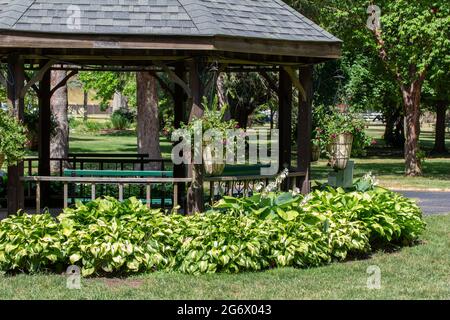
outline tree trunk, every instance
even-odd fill
[[[160,144],[159,115],[158,104],[157,79],[148,72],[138,72],[136,77],[137,83],[137,130],[138,152],[144,154],[149,154],[150,159],[162,159]],[[162,170],[161,163],[153,162],[144,166],[144,170]]]
[[[420,161],[418,157],[418,153],[420,149],[419,143],[420,129],[420,100],[422,83],[415,80],[409,88],[403,87],[402,92],[405,110],[405,139],[406,137],[405,146],[405,174],[408,176],[418,176],[422,174],[422,170]]]
[[[435,144],[433,149],[433,153],[439,154],[443,154],[447,152],[445,141],[446,119],[447,101],[438,101],[436,104],[436,125],[435,140]]]
[[[51,158],[68,158],[69,148],[69,134],[68,111],[68,99],[67,86],[63,86],[54,93],[51,98],[51,108],[56,124],[55,134],[51,138],[51,144],[50,148]],[[66,77],[66,71],[51,71],[51,86],[54,87]],[[60,168],[58,162],[51,162],[51,172],[59,172]],[[68,164],[64,162],[63,167],[67,169]]]
[[[88,92],[87,90],[83,90],[83,120],[86,121],[88,120]]]

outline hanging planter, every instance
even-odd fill
[[[330,162],[331,166],[335,169],[342,170],[346,168],[351,155],[353,140],[353,135],[350,133],[342,133],[337,135],[333,138],[329,147],[330,157]]]
[[[321,151],[320,146],[315,144],[312,144],[311,149],[311,160],[312,162],[316,162],[320,159],[320,155]]]
[[[204,169],[206,174],[212,176],[214,176],[222,174],[225,168],[225,164],[223,160],[222,163],[218,163],[216,158],[214,146],[213,144],[206,144],[203,148],[203,159]]]

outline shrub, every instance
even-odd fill
[[[425,227],[420,210],[415,203],[395,193],[379,188],[364,192],[328,189],[317,190],[305,197],[290,193],[265,192],[243,199],[227,197],[217,203],[211,211],[191,216],[169,215],[160,210],[151,210],[134,198],[121,202],[112,198],[99,199],[85,205],[78,203],[76,207],[67,209],[58,218],[59,224],[47,214],[41,216],[17,215],[0,222],[0,270],[35,272],[74,264],[81,267],[83,275],[124,274],[162,270],[195,274],[220,272],[233,273],[289,266],[300,268],[318,266],[345,259],[350,255],[367,253],[379,246],[388,244],[407,245],[416,239]]]
[[[62,237],[60,233],[60,226],[49,214],[35,215],[30,215],[19,213],[0,222],[0,270],[31,272],[43,271],[49,269],[60,269],[61,265],[66,263],[62,243]]]
[[[97,133],[103,130],[106,130],[111,128],[111,124],[112,123],[103,121],[95,120],[87,120],[79,119],[72,117],[69,119],[69,123],[70,129],[76,132],[83,133]]]
[[[131,111],[124,109],[120,109],[116,111],[111,115],[111,122],[113,129],[118,130],[125,130],[129,128],[132,124],[134,121],[135,116]]]
[[[24,125],[26,129],[26,133],[28,141],[28,148],[33,151],[37,151],[38,149],[39,122],[39,108],[32,106],[25,109],[24,118]],[[51,114],[50,123],[50,136],[53,137],[56,133],[57,123],[55,117]]]
[[[25,129],[22,124],[18,122],[15,118],[11,117],[6,111],[0,110],[0,156],[5,156],[5,163],[8,165],[12,165],[23,158],[25,153],[24,146],[26,142]]]

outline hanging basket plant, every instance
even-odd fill
[[[311,161],[314,162],[315,162],[319,161],[320,157],[321,150],[319,145],[312,144],[311,149]]]
[[[365,124],[363,120],[359,117],[357,113],[352,112],[350,109],[346,109],[346,112],[341,112],[342,110],[341,106],[337,106],[331,113],[326,115],[323,120],[324,128],[324,133],[326,144],[326,149],[329,159],[329,164],[336,170],[341,170],[345,169],[352,154],[353,144],[354,146],[355,138],[363,147],[367,146],[367,141],[369,140],[364,133]]]
[[[333,137],[330,146],[330,163],[333,168],[338,170],[342,170],[346,168],[351,155],[353,140],[353,135],[350,133],[341,133]]]
[[[215,149],[213,144],[206,144],[203,148],[203,161],[205,172],[207,175],[214,176],[221,175],[223,172],[225,168],[225,161],[221,162],[217,161],[217,156],[215,153]]]
[[[227,131],[237,127],[237,122],[232,120],[226,121],[224,119],[224,115],[228,106],[223,106],[220,110],[218,104],[218,97],[216,95],[210,105],[205,97],[204,99],[203,106],[204,112],[203,117],[199,119],[195,119],[186,127],[192,134],[197,133],[201,130],[203,141],[202,150],[203,166],[206,174],[212,176],[222,174],[224,170],[226,161],[225,157],[226,136]]]

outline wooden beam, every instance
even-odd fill
[[[11,81],[7,82],[7,99],[10,112],[20,121],[24,121],[24,109],[25,105],[23,97],[20,94],[24,86],[25,76],[23,59],[19,56],[15,55],[8,56],[8,77]],[[8,167],[8,189],[7,193],[8,203],[8,214],[16,214],[18,210],[24,208],[24,189],[21,181],[24,171],[24,165],[22,161],[16,164]]]
[[[155,79],[157,79],[157,80],[161,87],[167,94],[171,96],[174,101],[176,99],[174,91],[170,88],[170,87],[156,72],[150,71]]]
[[[39,94],[39,88],[40,87],[36,86],[36,84],[33,84],[31,87],[35,92],[38,96]],[[28,83],[30,81],[30,77],[25,73],[25,79]]]
[[[204,190],[203,187],[204,177],[203,164],[196,164],[194,163],[189,165],[188,171],[192,178],[192,183],[188,189],[187,198],[187,214],[193,214],[199,212],[204,212],[204,201],[203,194]],[[192,103],[189,119],[189,123],[195,118],[199,119],[202,118],[204,112],[201,106],[201,102],[203,94],[203,86],[199,75],[203,72],[204,64],[197,58],[189,61],[190,81],[190,89],[192,93],[192,97],[190,100]],[[196,147],[200,148],[199,152],[202,153],[202,145]],[[195,157],[195,150],[194,153],[194,159]]]
[[[52,66],[57,61],[53,60],[49,60],[46,64],[42,65],[40,69],[26,84],[22,89],[20,93],[20,98],[24,98],[28,90],[35,84],[40,81],[41,81],[45,74]]]
[[[279,157],[280,171],[286,168],[290,169],[291,165],[291,158],[292,138],[291,134],[292,120],[292,82],[287,72],[282,67],[279,72],[279,117],[278,121],[279,135]],[[285,192],[289,185],[287,183],[283,187]]]
[[[283,66],[283,68],[287,73],[291,79],[292,82],[296,89],[298,90],[303,101],[305,102],[307,98],[306,92],[302,84],[299,79],[296,71],[291,67],[287,66]]]
[[[300,100],[298,108],[298,121],[297,144],[297,171],[306,172],[305,177],[300,177],[297,181],[297,187],[300,188],[303,194],[307,194],[311,191],[310,180],[311,145],[312,117],[312,104],[314,91],[313,90],[313,65],[300,68],[299,76],[299,80],[304,88],[306,93],[306,101]]]
[[[40,81],[39,88],[39,111],[38,152],[39,156],[38,173],[41,176],[50,176],[50,143],[51,135],[50,137],[51,119],[50,93],[51,81],[51,71],[48,69],[43,75]],[[41,187],[41,205],[48,208],[49,202],[48,203],[49,196],[49,182],[42,182]],[[45,66],[45,62],[41,64],[44,69]]]
[[[270,90],[271,89],[274,93],[278,94],[278,91],[279,89],[275,81],[273,81],[273,80],[267,72],[263,70],[259,71],[259,73],[267,82]]]
[[[203,87],[200,77],[200,68],[202,68],[202,65],[198,59],[192,59],[189,63],[190,85],[190,91],[192,95],[188,97],[192,100],[192,104],[189,117],[189,122],[191,122],[194,118],[198,119],[202,117],[204,112],[202,107]]]
[[[180,129],[182,124],[186,122],[186,110],[188,99],[183,88],[175,83],[174,98],[174,125],[175,129]],[[180,204],[184,212],[187,212],[186,185],[185,183],[179,183],[177,190],[177,196]],[[186,165],[182,164],[180,165],[174,165],[174,178],[184,178],[188,177]],[[186,67],[184,62],[178,62],[175,66],[175,72],[179,78],[185,80],[187,76]]]
[[[62,80],[55,86],[51,89],[50,93],[50,97],[53,96],[54,93],[61,88],[65,86],[70,79],[71,78],[75,75],[78,74],[78,70],[73,70],[69,72],[66,77]]]
[[[188,96],[189,98],[192,97],[192,93],[191,90],[187,84],[183,80],[179,78],[177,74],[173,71],[166,65],[162,63],[154,61],[155,65],[162,68],[164,72],[166,72],[170,79],[175,83],[181,87],[182,87],[185,92]]]
[[[147,50],[182,50],[191,51],[195,50],[204,52],[213,51],[220,51],[253,54],[319,58],[336,59],[341,56],[341,42],[296,41],[222,36],[197,37],[193,36],[121,36],[89,35],[77,34],[67,35],[40,33],[15,32],[14,34],[0,34],[0,48],[8,48],[16,50],[17,48],[48,49],[85,49],[112,50],[116,51],[125,49],[130,50],[134,49]]]

